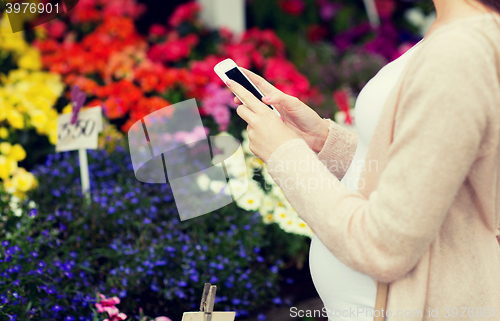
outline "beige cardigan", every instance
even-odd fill
[[[387,100],[371,141],[357,193],[350,191],[340,181],[349,166],[357,144],[357,134],[330,121],[330,132],[324,147],[318,154],[314,153],[302,139],[293,139],[280,146],[267,161],[268,171],[299,215],[337,258],[350,267],[379,281],[389,283],[387,308],[392,314],[386,320],[500,320],[500,53],[500,19],[490,13],[455,21],[438,29],[421,43],[418,52],[412,56]]]

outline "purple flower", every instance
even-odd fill
[[[52,311],[56,312],[56,313],[62,310],[62,308],[58,305],[57,304],[52,307]]]

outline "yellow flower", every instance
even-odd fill
[[[7,120],[11,125],[13,127],[19,129],[23,129],[24,127],[24,120],[23,115],[16,110],[14,109],[13,109],[9,111],[7,116]]]
[[[10,143],[6,142],[2,142],[1,144],[0,142],[0,153],[7,156],[10,153],[12,146]]]
[[[8,156],[17,161],[21,161],[25,159],[26,157],[26,152],[23,147],[19,144],[14,144],[16,145],[13,145]]]
[[[11,179],[5,179],[4,182],[4,188],[7,193],[11,194],[15,193],[16,189],[13,185]]]
[[[27,171],[23,168],[19,168],[16,172],[15,174],[12,178],[12,185],[18,190],[22,192],[26,192],[33,188],[36,184],[36,180],[33,174]]]
[[[5,127],[0,127],[0,137],[1,139],[5,139],[9,136],[9,132],[7,128]]]
[[[21,57],[19,58],[18,63],[19,68],[21,68],[33,70],[39,70],[42,66],[41,61],[41,57],[40,53],[38,49],[34,47],[29,47]]]
[[[29,112],[31,124],[37,129],[42,129],[45,125],[48,119],[46,113],[39,109],[33,109]]]
[[[9,178],[12,173],[16,170],[17,170],[17,162],[9,157],[8,157],[4,155],[0,155],[0,178],[4,179],[4,180]]]
[[[67,114],[72,112],[72,103],[68,103],[63,109],[62,112],[63,114]]]
[[[55,130],[51,130],[48,137],[51,144],[56,145],[57,141],[57,129],[53,129]]]
[[[0,106],[1,104],[2,108],[0,108],[0,121],[2,121],[6,119],[7,117],[7,110],[10,109],[6,106],[7,104],[8,103],[4,101],[3,98],[0,97]]]

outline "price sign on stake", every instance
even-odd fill
[[[97,149],[98,143],[98,133],[102,131],[102,112],[101,107],[93,107],[87,110],[79,112],[78,119],[75,124],[71,124],[71,114],[63,114],[58,116],[58,122],[56,152],[83,149]]]
[[[103,127],[102,118],[102,109],[98,106],[78,113],[76,122],[72,123],[72,114],[65,114],[59,115],[58,120],[57,137],[56,152],[78,150],[79,154],[80,168],[82,191],[90,201],[90,191],[88,164],[86,149],[97,149],[98,145],[98,133],[102,131]]]
[[[235,317],[235,311],[213,311],[214,307],[215,296],[216,290],[216,286],[209,283],[205,283],[199,312],[184,312],[183,316],[181,321],[234,321]]]

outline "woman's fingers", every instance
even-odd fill
[[[227,80],[226,84],[240,99],[244,101],[245,105],[246,105],[255,113],[269,113],[270,109],[250,92],[244,87],[235,81],[231,80]]]
[[[240,67],[240,68],[246,75],[258,88],[264,95],[270,95],[274,93],[274,91],[277,91],[278,89],[268,82],[263,78],[247,69]]]
[[[249,108],[244,105],[241,105],[237,107],[236,111],[239,116],[249,124],[253,122],[255,115]]]

